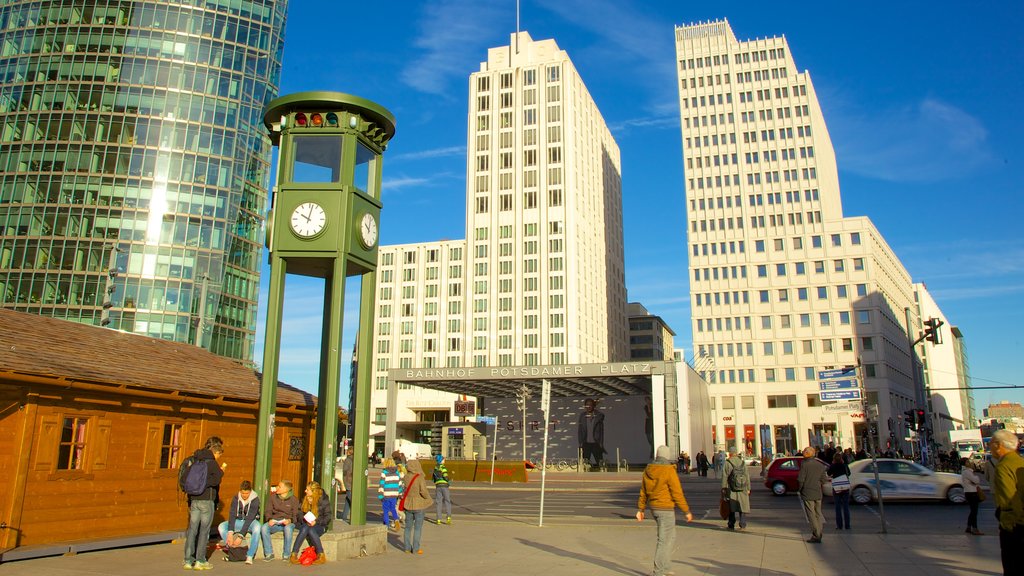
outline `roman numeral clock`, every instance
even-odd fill
[[[268,104],[263,118],[273,143],[279,147],[276,184],[267,225],[267,244],[270,251],[270,279],[256,456],[255,485],[262,504],[268,501],[280,348],[282,313],[286,275],[290,274],[325,278],[317,415],[313,445],[313,477],[335,501],[336,495],[332,487],[337,449],[337,415],[342,353],[342,334],[345,282],[348,276],[361,276],[361,296],[356,360],[358,366],[371,366],[378,241],[382,155],[395,131],[395,118],[384,108],[367,100],[340,92],[302,92],[278,98]],[[354,447],[368,446],[371,370],[357,370],[356,381]],[[355,449],[354,458],[352,524],[365,524],[367,449]]]

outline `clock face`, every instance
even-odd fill
[[[311,238],[316,236],[322,232],[326,225],[327,216],[323,207],[314,202],[306,202],[299,205],[293,210],[290,220],[290,226],[293,232],[301,238]]]
[[[361,242],[365,248],[372,248],[377,242],[378,231],[376,221],[372,215],[368,213],[365,213],[360,220],[359,228],[360,238]]]

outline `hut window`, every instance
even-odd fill
[[[182,432],[182,424],[165,423],[163,429],[163,435],[161,445],[161,457],[160,468],[165,469],[174,469],[178,467]]]
[[[86,430],[88,419],[76,417],[64,417],[59,448],[57,470],[84,470]]]
[[[289,461],[298,461],[302,460],[305,452],[304,439],[301,437],[290,437],[289,442]]]

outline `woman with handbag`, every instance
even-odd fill
[[[406,465],[408,478],[405,491],[399,503],[399,509],[406,511],[406,518],[404,534],[404,547],[406,552],[423,555],[423,551],[420,543],[423,524],[426,510],[434,504],[426,485],[421,464],[418,460],[409,460]]]
[[[966,533],[974,535],[983,535],[984,533],[979,530],[977,526],[978,511],[979,503],[985,499],[985,494],[980,485],[980,478],[974,467],[967,458],[962,458],[960,462],[962,467],[961,478],[961,483],[970,509],[967,521]]]
[[[831,480],[835,510],[835,518],[837,530],[850,529],[850,510],[849,506],[850,494],[850,470],[843,457],[842,451],[838,451],[835,455],[827,473]]]

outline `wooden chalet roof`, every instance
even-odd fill
[[[195,346],[73,322],[8,310],[0,308],[0,378],[19,379],[18,375],[51,378],[57,381],[76,381],[162,391],[176,391],[185,396],[231,399],[252,402],[259,401],[260,374],[235,361]],[[316,396],[279,382],[276,399],[279,406],[313,407],[316,402]]]

